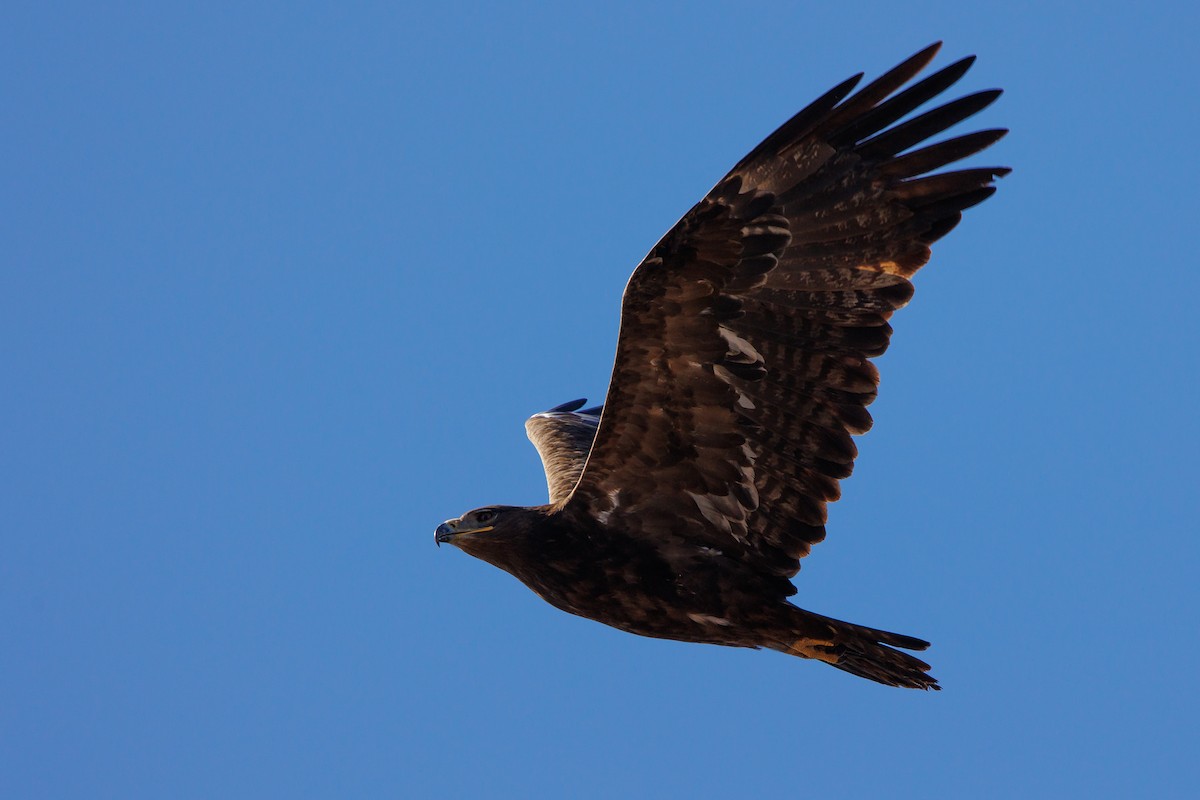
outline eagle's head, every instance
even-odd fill
[[[498,565],[518,542],[523,541],[530,528],[532,515],[530,509],[511,506],[487,506],[470,511],[456,519],[448,520],[437,527],[434,541],[439,545],[444,542],[452,544],[470,555]]]

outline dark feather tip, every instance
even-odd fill
[[[544,413],[567,412],[573,412],[580,408],[588,401],[585,397],[567,402],[550,409]]]

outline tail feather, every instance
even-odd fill
[[[849,623],[797,609],[800,616],[789,632],[790,640],[775,648],[792,655],[820,660],[846,672],[887,685],[928,690],[940,690],[937,680],[928,673],[930,665],[911,655],[892,648],[923,650],[929,647],[929,642],[913,637]]]

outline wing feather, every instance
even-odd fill
[[[963,77],[975,59],[966,58],[910,84],[938,50],[934,44],[851,95],[860,75],[835,87],[768,136],[671,229],[635,270],[624,293],[618,350],[603,414],[584,465],[576,447],[561,481],[550,493],[561,514],[592,518],[668,549],[684,543],[717,548],[768,576],[778,576],[778,592],[787,596],[800,559],[825,536],[826,506],[840,496],[839,481],[851,474],[857,450],[852,437],[872,427],[867,407],[876,397],[879,375],[870,359],[885,352],[892,330],[888,319],[912,297],[911,276],[929,260],[930,245],[958,224],[962,211],[988,197],[1005,168],[975,168],[927,174],[984,149],[1005,133],[986,129],[907,151],[985,108],[1000,94],[996,90],[973,93],[902,121]]]
[[[601,406],[580,410],[587,400],[579,399],[531,416],[525,423],[527,435],[538,452],[543,464],[551,503],[562,502],[569,496],[582,472],[599,423]]]

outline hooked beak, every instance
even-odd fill
[[[437,546],[444,542],[451,542],[456,533],[451,523],[455,521],[447,521],[439,525],[435,531],[435,542]]]
[[[453,543],[454,538],[471,534],[481,533],[493,530],[493,526],[473,528],[461,531],[457,530],[461,520],[457,519],[446,521],[437,527],[435,531],[435,542],[439,547],[442,542]]]

